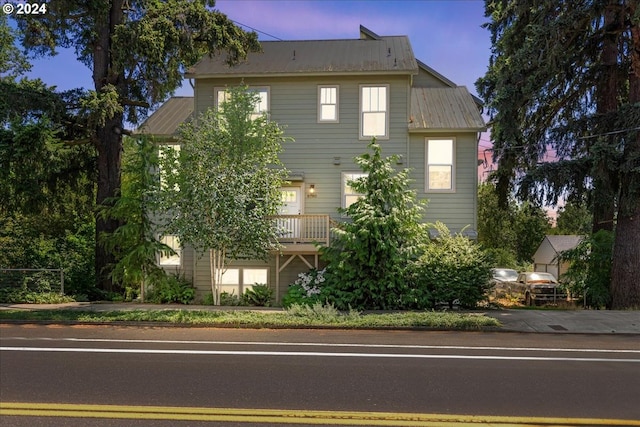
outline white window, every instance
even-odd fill
[[[181,254],[182,250],[178,236],[170,235],[165,235],[160,238],[160,242],[170,247],[176,253],[173,255],[168,255],[168,256],[161,254],[159,260],[159,264],[162,266],[181,266]]]
[[[363,177],[365,177],[368,175],[364,173],[348,172],[342,172],[342,207],[346,209],[347,208],[356,201],[364,195],[355,191],[348,183]]]
[[[435,138],[426,140],[426,169],[426,191],[434,191],[451,192],[455,190],[455,139],[451,138]]]
[[[177,172],[177,159],[179,158],[181,145],[175,144],[167,144],[159,147],[159,162],[160,160],[159,170],[160,184],[162,189],[166,189],[167,185],[167,179],[168,171],[162,168],[162,164],[169,154],[170,153],[175,158],[176,168],[172,168],[172,170],[168,173],[175,175]],[[178,192],[179,188],[176,183],[175,190]]]
[[[360,139],[369,139],[373,137],[384,139],[389,139],[388,124],[389,99],[388,95],[389,85],[378,85],[374,86],[360,85]]]
[[[249,87],[249,92],[253,92],[259,96],[259,100],[254,107],[254,111],[251,116],[252,119],[255,119],[259,117],[263,114],[268,113],[269,109],[269,89],[266,87]],[[217,88],[215,91],[215,104],[218,109],[220,109],[223,103],[230,100],[230,96],[229,92],[225,89],[221,88]]]
[[[339,122],[338,113],[339,109],[338,102],[338,96],[339,86],[318,86],[318,122]]]
[[[248,289],[252,289],[255,284],[268,284],[268,268],[227,268],[222,275],[220,286],[221,292],[226,292],[233,295],[240,296]]]

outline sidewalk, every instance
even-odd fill
[[[481,313],[500,321],[502,325],[501,330],[515,332],[552,333],[618,334],[640,334],[640,311],[577,310],[538,310],[524,309],[520,310],[504,309],[502,310],[489,310]],[[94,311],[143,310],[252,310],[279,312],[281,308],[239,307],[226,307],[197,305],[121,303],[99,303],[80,302],[60,304],[0,304],[0,310],[14,309],[23,310],[62,309]]]

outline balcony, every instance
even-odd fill
[[[299,215],[278,215],[272,217],[278,230],[279,241],[283,246],[282,253],[294,253],[298,252],[315,253],[317,252],[316,244],[329,246],[330,230],[330,220],[329,215],[310,215],[303,214]]]

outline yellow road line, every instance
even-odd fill
[[[484,425],[500,427],[521,426],[640,426],[640,421],[611,419],[528,417],[480,416],[433,414],[376,412],[290,410],[268,409],[243,409],[221,408],[141,406],[38,403],[18,403],[0,402],[0,415],[11,416],[67,417],[84,418],[138,419],[143,420],[170,420],[293,424],[334,425],[373,426],[440,426],[444,427],[451,426],[459,427]]]

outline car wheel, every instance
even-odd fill
[[[531,294],[530,293],[526,293],[525,298],[525,305],[530,306],[534,306],[535,304],[535,302],[531,296]]]

